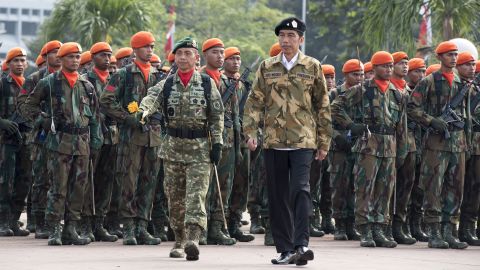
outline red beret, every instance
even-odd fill
[[[57,53],[57,57],[62,57],[68,54],[75,53],[80,53],[82,52],[82,48],[81,47],[78,43],[74,42],[66,42],[68,43],[64,43],[60,48]]]
[[[62,43],[60,41],[56,40],[53,40],[48,42],[42,47],[41,54],[41,55],[45,55],[49,53],[53,50],[58,49],[62,46]]]
[[[404,52],[402,51],[398,51],[400,52],[396,52],[392,54],[392,56],[394,60],[394,64],[395,64],[401,61],[402,60],[406,59],[407,60],[409,59],[408,55]]]
[[[105,51],[112,52],[112,49],[108,43],[104,42],[98,42],[91,46],[90,52],[92,55],[97,53]]]
[[[15,57],[22,56],[27,56],[25,49],[19,47],[15,47],[11,49],[7,52],[7,55],[5,61],[7,63],[14,59]]]
[[[225,55],[225,59],[227,59],[232,56],[235,55],[240,55],[240,50],[236,47],[229,47],[227,48],[226,48],[224,53]]]
[[[110,64],[118,63],[117,62],[117,61],[116,57],[112,55],[110,58]]]
[[[360,60],[356,59],[351,59],[347,61],[346,61],[344,65],[343,64],[342,72],[344,73],[348,73],[356,71],[363,70],[364,68],[364,67]]]
[[[171,51],[168,55],[167,59],[169,63],[173,63],[175,60],[175,53],[174,55]]]
[[[365,62],[364,68],[364,72],[368,72],[372,71],[373,67],[372,63],[371,62],[367,62],[366,64]]]
[[[159,56],[155,54],[152,54],[152,56],[149,61],[151,63],[157,63],[161,62]]]
[[[129,47],[123,47],[125,48],[121,48],[116,52],[115,57],[119,60],[123,58],[131,56],[133,52],[133,49]]]
[[[2,71],[6,71],[10,69],[9,68],[6,61],[5,60],[2,64]]]
[[[269,53],[270,57],[273,57],[278,55],[281,51],[281,47],[279,43],[278,42],[274,44],[273,44],[270,49]]]
[[[473,56],[470,52],[465,51],[458,54],[457,63],[457,65],[461,65],[475,60]]]
[[[475,72],[478,73],[480,72],[480,60],[477,60],[476,63],[476,67]]]
[[[441,42],[437,47],[435,51],[437,55],[438,54],[442,54],[450,51],[454,51],[458,50],[458,48],[456,44],[450,41],[443,41],[445,42]]]
[[[202,52],[204,52],[209,49],[213,47],[222,47],[223,49],[224,45],[223,43],[220,39],[216,38],[212,38],[207,40],[203,43],[202,50]]]
[[[91,51],[86,51],[81,54],[80,63],[80,65],[83,65],[88,63],[92,61],[92,56],[90,52]]]
[[[426,74],[427,76],[432,73],[440,69],[441,67],[441,65],[439,64],[433,64],[429,66],[426,70]]]
[[[41,65],[46,62],[45,58],[41,55],[38,55],[36,59],[35,63],[37,66],[37,67]]]
[[[335,75],[335,69],[333,65],[325,64],[323,65],[321,65],[322,69],[324,75]]]
[[[391,54],[385,51],[379,51],[375,53],[374,53],[371,59],[372,66],[373,65],[381,65],[394,62],[393,58]]]
[[[139,32],[138,32],[131,37],[131,47],[134,48],[141,48],[146,46],[152,43],[153,42],[155,42],[155,39],[152,33],[145,31],[141,31]]]
[[[426,68],[426,66],[424,60],[425,59],[419,58],[413,58],[408,61],[408,70],[410,71],[422,68]]]

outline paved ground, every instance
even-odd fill
[[[252,243],[241,243],[232,247],[216,246],[201,246],[200,260],[196,262],[188,262],[183,259],[169,259],[168,254],[173,242],[167,242],[157,246],[136,246],[130,247],[122,246],[121,242],[111,243],[93,243],[84,247],[74,246],[48,247],[45,240],[35,240],[33,236],[0,238],[0,270],[47,269],[51,270],[62,269],[94,269],[104,270],[113,269],[176,269],[272,269],[285,268],[292,269],[298,267],[292,266],[275,266],[270,264],[270,260],[275,254],[275,248],[263,246],[263,235],[257,235],[257,239]],[[480,269],[480,247],[470,247],[464,251],[448,250],[434,250],[427,248],[426,243],[420,243],[413,246],[400,246],[394,249],[376,248],[360,248],[358,242],[347,242],[333,241],[333,237],[329,235],[322,238],[312,238],[310,247],[315,251],[315,260],[305,267],[311,269],[353,269],[357,270],[366,269],[456,269]]]

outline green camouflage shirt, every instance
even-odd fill
[[[0,80],[0,118],[5,119],[10,119],[16,110],[18,105],[18,101],[17,97],[21,91],[21,88],[17,84],[13,78],[9,74]],[[16,145],[25,143],[25,138],[21,142],[17,139],[15,135],[9,135],[4,131],[0,129],[0,143],[5,144],[11,144]]]
[[[297,61],[288,72],[282,63],[282,53],[276,56],[263,61],[256,73],[252,88],[246,103],[243,118],[244,135],[249,138],[257,138],[257,131],[260,120],[264,118],[264,148],[304,148],[329,150],[332,133],[329,99],[324,76],[319,61],[300,52]]]
[[[455,73],[452,88],[445,78],[441,75],[441,88],[439,97],[437,96],[435,87],[434,76],[435,73],[441,73],[441,71],[437,71],[424,78],[415,88],[408,104],[408,114],[409,118],[425,127],[429,127],[431,122],[434,117],[439,117],[442,113],[446,105],[460,90],[462,85],[459,77]],[[422,148],[431,150],[453,152],[463,152],[467,151],[467,140],[465,130],[459,130],[457,131],[450,131],[451,138],[445,139],[443,134],[437,134],[434,132],[427,132],[423,137],[424,144]],[[455,113],[466,121],[469,117],[470,113],[466,109],[466,97],[463,103],[455,108]]]
[[[19,109],[21,113],[32,121],[37,118],[42,111],[41,106],[43,101],[46,107],[46,112],[50,115],[54,113],[55,124],[57,128],[56,134],[48,133],[45,143],[47,149],[69,155],[89,155],[90,151],[90,143],[94,144],[102,142],[98,135],[99,126],[97,117],[98,105],[98,101],[92,86],[89,82],[80,76],[74,85],[72,89],[61,71],[56,71],[40,81],[29,95],[24,103],[20,105]],[[78,128],[84,128],[89,127],[90,132],[83,134],[69,134],[60,130],[60,126],[68,126]],[[57,81],[60,81],[61,100],[61,104],[58,103],[55,86]],[[89,95],[85,87],[92,87],[92,96]],[[57,114],[60,110],[62,114]]]
[[[379,157],[405,157],[407,153],[405,126],[404,108],[402,94],[390,83],[385,93],[381,92],[373,80],[368,80],[362,85],[355,86],[351,88],[343,95],[336,98],[332,105],[332,113],[334,121],[343,128],[347,128],[353,123],[363,123],[368,125],[372,132],[370,138],[358,138],[352,148],[352,152],[367,154]],[[378,132],[374,132],[374,127],[383,127],[393,130],[393,134],[382,134]],[[373,87],[373,97],[370,104],[368,96],[366,92],[368,87]],[[346,108],[353,110],[353,114],[349,115]]]
[[[112,76],[100,97],[100,105],[103,113],[119,123],[120,135],[120,141],[131,143],[135,145],[152,147],[159,146],[161,142],[161,127],[159,122],[151,123],[147,132],[143,132],[142,128],[131,128],[123,125],[125,118],[129,115],[128,106],[130,103],[135,101],[139,105],[142,100],[147,94],[147,90],[156,83],[156,78],[155,74],[159,71],[151,66],[149,76],[147,84],[145,83],[144,76],[135,63],[121,69]],[[132,76],[131,86],[127,88],[127,69],[131,68]]]
[[[223,144],[222,134],[224,125],[223,120],[224,114],[222,102],[220,94],[216,87],[215,83],[211,78],[211,94],[209,99],[205,101],[205,95],[202,86],[202,81],[200,73],[195,71],[186,87],[184,87],[177,73],[173,74],[174,78],[172,87],[168,101],[164,101],[163,95],[164,87],[166,80],[162,81],[153,87],[149,89],[148,94],[142,101],[140,105],[140,111],[147,112],[147,118],[157,112],[164,114],[164,110],[167,109],[166,124],[166,128],[184,128],[194,130],[205,130],[209,131],[212,144],[218,143]],[[161,158],[171,161],[187,163],[194,162],[210,162],[209,153],[210,147],[209,138],[185,139],[166,135],[161,147],[160,154]]]

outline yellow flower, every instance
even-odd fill
[[[129,112],[131,113],[135,113],[139,111],[138,103],[135,101],[133,101],[129,103],[127,107]]]

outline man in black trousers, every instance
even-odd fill
[[[330,145],[332,129],[329,102],[324,75],[319,61],[303,54],[299,49],[304,40],[305,23],[296,18],[287,18],[276,26],[275,33],[278,37],[282,52],[276,56],[265,60],[258,69],[251,92],[247,100],[244,113],[244,131],[248,147],[253,151],[257,146],[257,129],[260,119],[264,119],[264,143],[266,168],[271,230],[279,257],[271,260],[273,264],[286,264],[293,263],[304,265],[314,258],[313,251],[308,249],[309,237],[309,218],[312,214],[312,206],[309,181],[313,154],[316,149],[315,160],[325,160]]]

